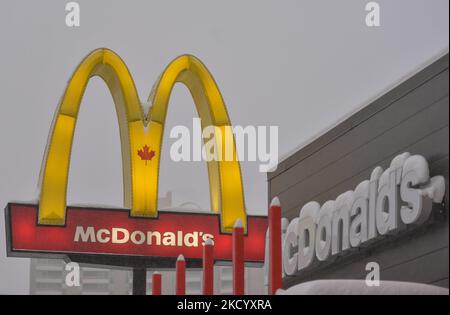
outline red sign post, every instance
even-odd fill
[[[176,263],[176,295],[185,295],[186,293],[186,263],[184,258],[183,255],[180,255],[177,260]]]
[[[233,242],[232,246],[233,254],[232,264],[233,270],[233,295],[244,295],[245,277],[244,259],[245,251],[244,234],[244,230],[242,226],[242,222],[238,220],[235,225],[233,231]]]
[[[214,245],[213,241],[209,239],[205,243],[203,250],[203,295],[214,295]]]
[[[161,295],[162,293],[162,275],[158,272],[154,272],[152,275],[152,295]]]
[[[272,201],[269,210],[269,278],[269,294],[274,295],[278,289],[280,289],[282,285],[282,253],[281,248],[282,244],[281,233],[281,209],[279,200],[276,196]]]

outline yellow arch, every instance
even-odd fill
[[[214,126],[215,133],[222,132],[231,125],[225,106],[219,90],[211,75],[203,64],[195,57],[188,55],[181,56],[169,64],[156,83],[149,99],[152,105],[150,113],[145,116],[132,78],[124,62],[113,51],[106,49],[98,49],[87,56],[78,66],[68,84],[54,118],[41,170],[40,184],[41,188],[38,224],[65,225],[66,194],[72,144],[80,103],[89,79],[94,76],[99,76],[105,81],[113,97],[118,118],[122,151],[124,198],[124,206],[131,209],[131,217],[157,217],[157,207],[159,168],[163,133],[169,99],[174,85],[178,82],[185,84],[193,96],[203,127]],[[234,151],[233,159],[228,161],[209,161],[208,166],[212,211],[221,213],[221,228],[223,232],[231,232],[234,222],[240,218],[246,228],[246,218],[243,189],[239,163]],[[153,155],[144,160],[139,154],[146,148],[152,151]],[[215,137],[218,146],[221,137]],[[234,137],[230,137],[234,146]]]
[[[159,78],[155,85],[149,100],[152,106],[149,130],[153,147],[161,148],[164,127],[170,95],[176,82],[183,83],[190,91],[202,122],[202,129],[208,126],[214,126],[216,147],[223,148],[227,131],[232,126],[221,94],[212,76],[200,60],[190,55],[184,55],[172,61]],[[208,164],[210,188],[211,210],[221,214],[222,232],[231,232],[236,220],[240,218],[246,228],[246,217],[243,188],[239,162],[234,149],[232,159],[227,160],[225,156],[225,150],[220,150],[220,161],[212,159]],[[151,192],[152,196],[157,196],[158,176],[151,177],[153,191]],[[159,160],[158,155],[156,163],[152,164],[152,174],[158,174]],[[235,148],[234,136],[227,139],[232,141],[231,146]],[[156,202],[151,207],[152,211],[156,211]],[[155,202],[157,198],[151,198]]]

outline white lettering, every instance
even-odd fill
[[[380,166],[374,169],[369,180],[364,181],[357,186],[354,191],[348,191],[340,195],[335,201],[331,200],[324,203],[321,208],[317,202],[308,202],[300,211],[300,215],[289,223],[283,243],[283,270],[288,276],[311,268],[316,263],[333,259],[346,251],[363,246],[378,240],[380,236],[387,236],[395,234],[404,229],[409,225],[415,226],[425,223],[431,215],[433,203],[441,203],[445,195],[445,179],[441,175],[430,178],[428,164],[425,158],[421,156],[412,156],[408,153],[404,153],[394,158],[388,168],[384,171]],[[377,272],[374,268],[371,272],[370,276]]]
[[[81,226],[77,226],[76,229],[74,238],[74,242],[79,242],[81,237],[81,241],[84,242],[90,242],[95,243],[96,241],[95,231],[93,227],[88,227],[85,231],[84,228]]]
[[[171,232],[169,231],[163,233],[156,231],[145,231],[135,230],[131,231],[124,228],[114,228],[110,229],[102,228],[96,229],[91,226],[86,228],[82,226],[77,226],[75,230],[74,242],[94,243],[107,244],[105,243],[120,244],[132,243],[136,245],[161,246],[196,247],[203,246],[208,239],[214,240],[214,235],[198,231],[192,231],[188,232],[180,231]]]
[[[112,243],[115,244],[123,244],[128,242],[129,238],[129,231],[125,229],[121,228],[113,228],[112,231]],[[118,237],[122,236],[121,237],[121,238]]]

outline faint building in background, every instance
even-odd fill
[[[127,295],[132,294],[132,270],[94,268],[91,266],[85,266],[81,265],[80,272],[80,287],[68,287],[64,281],[68,272],[65,269],[65,261],[58,259],[31,259],[30,268],[30,294],[35,295],[78,295],[82,294],[91,295]],[[246,267],[246,294],[262,295],[267,292],[264,282],[264,275],[263,268],[254,268]],[[232,294],[232,269],[228,266],[215,266],[215,280],[214,293],[226,295]],[[189,270],[189,268],[186,273],[186,294],[193,295],[202,294],[202,271],[198,269]],[[188,202],[181,205],[175,208],[172,207],[172,193],[168,192],[165,197],[159,198],[158,203],[160,209],[167,209],[185,212],[185,211],[204,212],[195,204]],[[158,270],[162,275],[162,293],[169,295],[175,294],[175,270]],[[152,270],[147,271],[147,293],[151,295],[151,286]]]
[[[77,295],[81,294],[94,295],[118,295],[129,294],[130,290],[130,284],[132,278],[131,271],[103,269],[87,267],[80,267],[80,287],[68,287],[65,283],[65,279],[68,272],[65,269],[65,261],[57,259],[32,259],[30,265],[30,294],[35,295]]]
[[[30,286],[30,294],[37,295],[78,295],[82,294],[91,295],[128,295],[132,293],[132,272],[127,270],[121,270],[105,269],[86,267],[81,267],[80,287],[69,287],[65,284],[65,280],[67,273],[65,270],[65,262],[57,259],[31,259]],[[245,293],[253,295],[263,295],[267,293],[264,283],[264,275],[263,268],[251,267],[247,267],[245,278],[246,286]],[[228,295],[232,294],[232,268],[228,266],[215,266],[215,277],[214,294],[221,295]],[[202,271],[198,269],[194,270],[188,269],[186,273],[186,294],[193,295],[202,294]],[[162,293],[169,295],[175,294],[175,270],[167,270],[160,272],[162,275]],[[147,293],[151,294],[152,283],[151,279],[153,273],[150,269],[147,273]]]

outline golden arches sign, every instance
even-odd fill
[[[223,99],[213,78],[201,61],[190,55],[183,55],[172,61],[163,72],[154,86],[149,99],[151,110],[145,115],[138,96],[134,82],[125,64],[118,55],[108,49],[97,49],[91,53],[79,64],[67,86],[54,118],[42,165],[40,183],[41,188],[38,219],[39,224],[52,225],[65,225],[66,195],[72,143],[81,100],[90,77],[99,76],[104,80],[112,94],[118,118],[122,153],[124,200],[124,206],[131,209],[131,217],[157,217],[158,182],[161,147],[169,99],[174,85],[178,82],[183,83],[190,91],[202,122],[202,127],[213,126],[216,133],[222,132],[231,125]],[[247,226],[243,187],[239,162],[235,152],[233,159],[212,159],[208,164],[211,205],[212,211],[220,214],[222,232],[229,233],[238,218]],[[149,153],[149,148],[153,149],[149,158],[144,161],[141,154]],[[217,147],[222,146],[221,137],[215,137]]]

